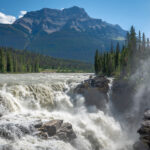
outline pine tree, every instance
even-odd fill
[[[6,66],[5,55],[3,49],[1,47],[0,52],[0,72],[5,73],[6,71]]]
[[[95,53],[95,57],[94,61],[95,59],[94,65],[95,69],[95,73],[98,74],[100,70],[99,69],[99,54],[98,50],[97,49]]]
[[[143,32],[142,41],[142,50],[144,51],[145,50],[146,42],[145,34]]]
[[[120,47],[119,43],[117,43],[115,57],[115,68],[116,70],[119,65],[119,57]]]
[[[14,53],[13,60],[13,72],[18,72],[18,66],[17,57]]]
[[[134,28],[132,25],[129,36],[128,51],[128,55],[129,59],[127,60],[129,60],[128,64],[129,66],[128,65],[131,74],[132,73],[135,71],[135,66],[136,68],[135,64],[135,60],[136,56],[135,58],[136,55],[135,55],[137,51],[137,42],[136,33]]]
[[[35,62],[35,72],[39,72],[39,64],[38,57]]]
[[[141,45],[141,32],[139,30],[138,41],[138,50],[140,51],[142,46]]]
[[[114,51],[114,49],[112,41],[111,40],[111,45],[110,52],[113,53]]]
[[[7,72],[13,72],[13,66],[12,57],[10,52],[7,52]]]
[[[148,37],[147,39],[147,48],[149,48],[150,46],[150,41]]]

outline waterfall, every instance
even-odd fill
[[[0,75],[1,84],[0,91],[0,150],[4,150],[7,148],[14,150],[81,150],[131,150],[132,148],[133,141],[128,139],[128,137],[120,125],[110,113],[105,113],[100,110],[96,110],[91,112],[87,111],[91,108],[85,106],[84,103],[85,100],[83,96],[74,93],[74,88],[83,81],[89,78],[90,74],[59,74],[55,73],[49,74],[44,74],[40,73],[38,74],[34,74]],[[34,124],[40,120],[44,122],[52,119],[60,119],[71,123],[76,134],[77,138],[70,143],[65,142],[60,140],[52,139],[46,139],[48,140],[41,139],[34,135]],[[110,79],[110,88],[108,94],[110,96],[113,79]],[[108,109],[112,109],[109,106]]]

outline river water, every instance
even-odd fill
[[[73,92],[74,88],[83,81],[89,78],[90,74],[78,74],[74,73],[72,74],[44,73],[40,73],[36,74],[12,74],[0,75],[0,143],[0,150],[132,150],[133,140],[129,138],[127,133],[122,128],[120,124],[111,114],[111,110],[108,110],[108,113],[97,109],[93,107],[85,107],[84,102],[85,101],[84,97]],[[34,129],[33,129],[32,125],[41,120],[42,122],[51,120],[52,119],[61,119],[72,124],[75,132],[78,137],[70,143],[65,142],[60,140],[53,139],[45,140],[39,138],[33,134]],[[112,93],[109,90],[108,94]],[[110,83],[110,90],[112,85]],[[112,108],[108,106],[108,109]]]

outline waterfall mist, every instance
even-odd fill
[[[84,104],[85,98],[81,95],[74,93],[74,88],[83,81],[89,78],[90,74],[53,74],[34,74],[0,75],[1,84],[0,89],[0,115],[1,113],[0,122],[0,150],[8,149],[21,150],[63,150],[61,149],[70,150],[132,150],[132,146],[134,142],[134,138],[133,140],[128,137],[128,133],[124,130],[118,121],[114,117],[111,112],[111,107],[108,102],[107,112],[104,112],[92,106],[85,106]],[[38,137],[33,134],[35,130],[34,125],[41,120],[44,121],[48,121],[52,119],[60,119],[71,123],[76,134],[77,138],[70,143],[64,142],[53,138],[45,140]],[[110,89],[108,93],[108,97],[110,97],[112,83],[112,79],[110,79]]]

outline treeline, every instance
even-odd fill
[[[13,73],[20,72],[39,72],[39,58],[38,56],[34,57],[34,55],[30,53],[25,52],[27,51],[21,51],[23,52],[14,50],[11,48],[7,48],[1,47],[0,50],[0,72],[2,73],[6,73],[6,72],[10,73],[15,72]]]
[[[79,61],[73,60],[67,60],[63,59],[55,58],[48,56],[43,56],[42,54],[42,58],[41,56],[39,62],[40,68],[41,68],[45,70],[52,69],[52,70],[56,70],[56,72],[94,72],[94,69],[93,64]]]
[[[19,73],[24,72],[22,73],[29,72],[37,72],[50,69],[60,72],[66,71],[73,72],[92,72],[93,70],[92,64],[82,62],[78,61],[66,60],[53,58],[49,56],[45,56],[43,55],[30,52],[29,51],[17,50],[10,48],[0,47],[0,72],[3,73]]]
[[[114,76],[127,77],[134,73],[137,68],[140,61],[141,60],[146,58],[150,53],[150,43],[149,38],[146,38],[144,32],[141,36],[141,32],[139,31],[138,37],[137,35],[133,26],[132,26],[129,33],[128,31],[125,43],[122,47],[121,47],[118,42],[116,46],[114,49],[113,43],[111,43],[111,47],[109,52],[100,53],[97,49],[95,55],[95,57],[94,68],[95,66],[95,73],[109,76]]]

